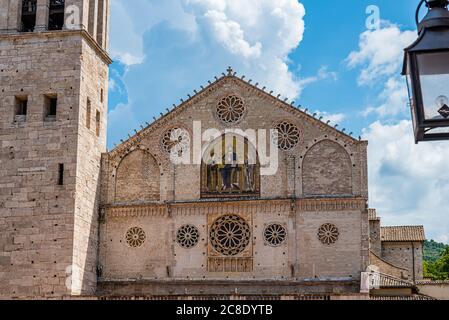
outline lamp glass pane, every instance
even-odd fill
[[[449,120],[449,51],[447,52],[417,54],[418,66],[418,70],[420,78],[421,89],[423,101],[424,114],[425,120]]]

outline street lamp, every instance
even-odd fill
[[[405,49],[403,75],[406,75],[415,137],[415,142],[438,140],[449,140],[449,13],[448,8],[449,0],[421,0],[416,12],[416,19],[419,37],[412,45]],[[419,23],[418,14],[424,2],[428,9],[427,15]]]

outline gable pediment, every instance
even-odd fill
[[[205,121],[207,125],[220,130],[231,127],[245,130],[247,129],[274,128],[277,123],[284,121],[292,122],[299,126],[302,133],[313,131],[312,135],[319,137],[335,137],[346,144],[353,144],[359,141],[341,131],[295,107],[293,103],[288,104],[286,100],[281,100],[279,96],[274,96],[272,92],[265,91],[265,87],[261,88],[235,76],[235,74],[228,73],[220,78],[216,78],[215,82],[210,82],[207,87],[203,87],[192,96],[185,100],[181,99],[181,103],[155,121],[144,128],[109,152],[109,156],[113,158],[118,155],[127,153],[127,150],[133,149],[147,137],[156,132],[177,124],[197,120]],[[221,100],[229,96],[239,97],[244,101],[245,116],[253,118],[233,123],[226,123],[220,119],[216,109]],[[190,124],[186,125],[191,128]]]

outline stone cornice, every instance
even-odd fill
[[[308,212],[358,210],[362,211],[367,209],[366,199],[362,198],[318,198],[314,199],[275,199],[241,200],[206,201],[167,203],[130,204],[128,205],[112,205],[103,207],[106,217],[111,218],[141,217],[154,216],[190,215],[205,214],[216,214],[237,213],[241,212],[252,213],[267,211],[272,212],[290,212],[295,209],[300,212]]]
[[[82,36],[93,48],[102,59],[108,65],[112,63],[112,61],[108,54],[95,40],[86,30],[60,30],[56,31],[32,32],[0,33],[0,40],[25,40],[33,38],[53,38],[69,36],[78,35]]]

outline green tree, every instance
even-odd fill
[[[449,247],[446,247],[446,248],[443,252],[438,260],[434,262],[429,261],[425,261],[424,264],[424,273],[425,277],[429,277],[433,279],[434,280],[449,280]]]

